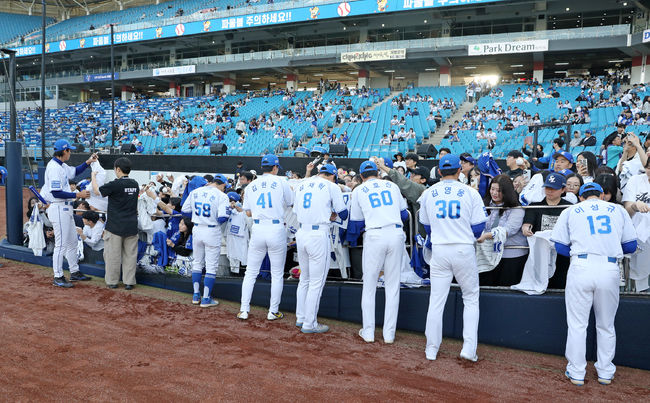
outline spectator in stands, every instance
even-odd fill
[[[99,220],[99,214],[94,211],[85,211],[82,216],[84,226],[81,228],[77,228],[77,232],[82,241],[94,251],[100,251],[104,249],[104,242],[102,238],[104,230],[104,223]]]
[[[588,151],[584,151],[579,153],[577,158],[575,167],[578,173],[582,178],[586,182],[591,182],[594,176],[595,171],[598,166],[597,158],[594,154]]]
[[[419,156],[415,153],[407,153],[405,157],[405,161],[407,169],[408,170],[414,169],[417,165],[419,161]]]
[[[645,165],[645,173],[633,176],[629,179],[624,191],[622,200],[625,208],[632,217],[637,213],[646,213],[650,212],[650,157]]]
[[[584,184],[583,180],[581,176],[575,173],[572,173],[566,176],[566,189],[567,193],[573,193],[577,198],[579,195],[579,191],[580,187]]]
[[[572,149],[581,145],[583,139],[579,130],[575,130],[573,136],[573,137],[570,142],[570,146]]]
[[[385,159],[381,158],[377,158],[376,161],[378,168],[382,171],[387,174],[391,181],[397,185],[403,197],[406,198],[413,214],[419,209],[419,205],[417,202],[421,195],[426,189],[429,182],[429,172],[427,168],[423,167],[417,167],[410,170],[410,176],[408,179],[396,170],[387,165]]]
[[[482,242],[493,237],[491,230],[497,227],[503,227],[506,233],[506,240],[501,261],[492,271],[481,273],[479,277],[481,285],[503,286],[510,286],[520,282],[526,260],[528,254],[527,249],[519,248],[507,248],[527,246],[527,241],[521,231],[524,217],[524,210],[516,207],[520,205],[518,196],[511,180],[507,175],[498,175],[493,179],[489,189],[484,198],[485,205],[491,207],[501,207],[503,208],[490,210],[485,232],[478,238],[477,242]]]
[[[402,153],[398,151],[398,153],[394,155],[393,162],[394,160],[393,165],[396,170],[399,167],[403,167],[404,171],[406,171],[407,167]]]
[[[506,166],[508,167],[508,171],[504,172],[512,179],[513,179],[517,176],[524,174],[524,170],[521,167],[524,161],[523,157],[524,157],[523,153],[517,150],[512,150],[507,154],[506,161]]]
[[[488,149],[491,150],[496,146],[496,142],[497,136],[495,132],[493,132],[492,128],[488,128],[487,132],[485,135],[486,140],[487,138],[488,144]]]
[[[83,228],[84,224],[83,223],[82,216],[85,211],[91,210],[89,203],[85,200],[76,200],[73,206],[75,210],[75,213],[73,217],[75,222],[75,226],[78,228]]]
[[[624,149],[617,165],[616,172],[618,173],[621,184],[621,189],[624,189],[630,177],[643,173],[643,167],[647,161],[648,157],[638,137],[631,132],[626,138]]]
[[[564,208],[532,208],[525,211],[522,228],[522,234],[527,237],[533,236],[533,234],[539,231],[547,231],[552,230]],[[552,172],[546,178],[544,185],[545,197],[541,202],[535,203],[531,203],[531,206],[563,206],[572,204],[561,197],[566,188],[566,180],[564,176],[558,173]],[[568,257],[557,254],[555,275],[549,280],[548,289],[561,289],[565,288],[566,282],[566,277],[570,261]]]
[[[465,184],[470,184],[470,172],[475,166],[477,162],[469,153],[462,153],[460,156],[461,170],[461,174],[459,177],[459,181]]]
[[[617,134],[616,135],[606,138],[603,144],[603,148],[601,154],[602,160],[605,165],[613,169],[617,166],[620,158],[621,158],[623,151],[622,143],[623,137]],[[611,142],[607,142],[608,139]]]
[[[250,183],[254,180],[254,176],[252,172],[248,171],[243,171],[239,176],[239,188],[243,189]]]
[[[187,147],[191,150],[195,149],[199,145],[199,141],[197,137],[196,136],[192,137],[192,138],[189,143],[189,147]]]
[[[603,189],[603,197],[605,201],[617,204],[620,204],[618,199],[619,187],[619,183],[615,175],[609,174],[601,174],[594,178],[593,182],[599,184]]]
[[[178,230],[166,239],[167,246],[170,248],[169,258],[174,258],[177,256],[189,257],[192,253],[191,234],[192,236],[193,224],[190,217],[184,217],[179,221]]]
[[[596,138],[592,135],[592,131],[588,128],[585,132],[585,137],[584,137],[579,145],[587,147],[588,146],[595,146],[596,144]]]
[[[142,142],[138,142],[138,143],[136,147],[136,153],[141,154],[144,152],[144,148]]]
[[[573,155],[566,151],[557,151],[553,156],[554,161],[553,168],[554,172],[559,172],[566,169],[571,170],[573,169],[574,162]]]

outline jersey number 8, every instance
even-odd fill
[[[369,194],[369,200],[372,208],[380,207],[382,204],[388,206],[393,204],[392,196],[390,191],[386,190],[379,193],[373,193]]]
[[[211,205],[207,203],[203,203],[195,202],[194,205],[195,211],[195,215],[200,216],[206,217],[210,217],[211,211]]]
[[[448,204],[446,200],[438,200],[435,204],[438,208],[438,214],[436,214],[436,218],[443,219],[445,218],[456,219],[460,218],[460,201],[456,200],[452,200],[448,202]]]

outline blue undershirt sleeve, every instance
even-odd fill
[[[570,257],[570,246],[557,242],[555,242],[555,248],[558,254],[565,256]]]
[[[637,248],[637,240],[633,240],[621,244],[622,248],[624,254],[631,254],[635,252]]]
[[[486,225],[486,223],[484,222],[479,224],[473,225],[471,227],[472,231],[476,239],[478,239],[482,234],[485,229]]]
[[[60,190],[52,190],[51,193],[55,198],[62,199],[75,199],[77,195],[73,192],[67,192]]]
[[[75,168],[75,175],[78,175],[85,171],[89,166],[89,165],[85,162],[80,165],[76,167]]]
[[[342,210],[342,211],[337,213],[339,217],[343,220],[347,219],[348,215],[348,211],[347,209]]]

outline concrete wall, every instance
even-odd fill
[[[440,74],[437,72],[426,72],[422,73],[418,73],[418,77],[417,86],[422,87],[432,87],[439,86],[440,82]]]

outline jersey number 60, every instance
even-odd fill
[[[387,206],[393,204],[392,196],[390,191],[386,190],[379,193],[372,193],[368,195],[371,207],[373,208],[380,207],[382,204]]]

